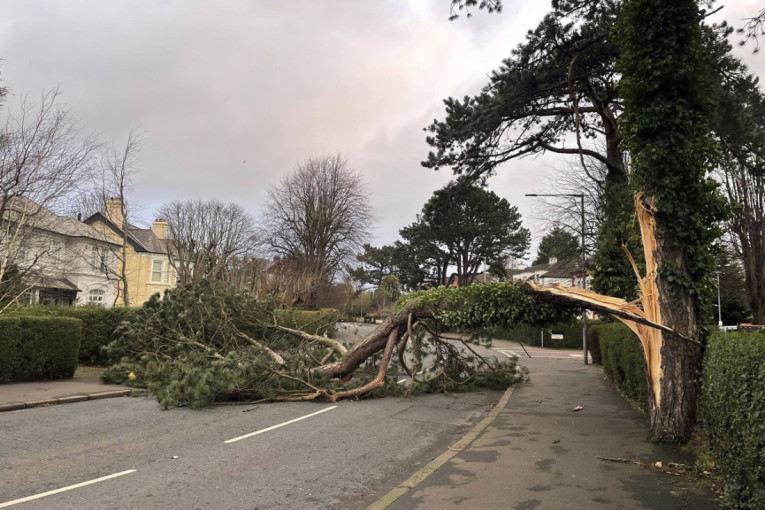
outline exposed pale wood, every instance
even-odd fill
[[[655,204],[655,199],[645,200],[642,193],[638,193],[635,198],[635,208],[640,228],[645,260],[646,275],[641,277],[633,258],[628,256],[638,279],[640,291],[640,300],[645,316],[653,322],[662,324],[662,316],[659,301],[659,292],[656,281],[658,269],[656,259],[657,243],[655,235],[656,223],[654,216],[656,211]],[[625,322],[639,338],[643,347],[648,375],[655,404],[658,408],[661,404],[661,386],[660,382],[663,375],[661,353],[663,341],[662,333],[655,329],[648,329],[638,324]],[[677,336],[683,336],[676,332]]]
[[[304,340],[326,346],[332,349],[340,355],[344,355],[348,350],[339,342],[333,339],[322,336],[310,334],[300,330],[294,329],[275,324],[273,325],[269,325],[269,327],[289,334]]]
[[[631,302],[618,298],[598,294],[588,290],[574,287],[550,286],[542,286],[527,281],[528,287],[538,299],[551,303],[565,303],[584,307],[598,312],[610,314],[628,326],[640,340],[643,349],[650,386],[655,406],[661,407],[661,382],[663,375],[662,360],[663,332],[700,346],[700,341],[689,337],[663,324],[657,282],[657,263],[656,258],[657,244],[655,232],[656,226],[654,215],[656,211],[654,199],[648,200],[640,193],[635,196],[635,206],[643,243],[646,269],[646,276],[641,276],[632,255],[624,248],[638,280],[640,295],[638,300]]]

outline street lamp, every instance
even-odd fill
[[[717,290],[718,312],[718,327],[722,328],[723,324],[721,313],[721,302],[720,279],[720,271],[716,271],[717,281]]]
[[[576,197],[580,199],[581,209],[581,253],[582,289],[586,288],[586,274],[585,270],[586,262],[585,219],[584,193],[562,193],[560,194],[524,194],[528,197]],[[582,319],[583,325],[582,334],[583,338],[582,340],[583,348],[584,364],[588,365],[587,342],[587,313],[585,309]]]

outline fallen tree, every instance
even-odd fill
[[[646,360],[652,427],[666,428],[682,421],[688,406],[696,406],[693,388],[677,383],[690,372],[702,346],[697,339],[678,332],[662,323],[666,305],[657,286],[657,246],[653,202],[639,195],[634,199],[645,251],[646,275],[642,278],[628,252],[640,285],[640,299],[631,302],[573,287],[542,287],[529,282],[488,283],[458,288],[445,287],[409,294],[399,303],[394,313],[364,338],[349,347],[332,339],[279,324],[272,305],[256,301],[252,296],[207,282],[193,286],[174,289],[146,303],[134,322],[123,324],[121,337],[108,348],[122,362],[107,370],[107,378],[114,382],[130,382],[148,387],[164,407],[182,405],[197,407],[221,401],[303,401],[321,399],[331,402],[375,393],[382,388],[390,395],[421,391],[450,391],[477,387],[504,388],[527,377],[512,359],[504,363],[479,355],[472,345],[486,340],[473,337],[446,338],[440,331],[469,331],[492,326],[546,325],[584,308],[612,315],[629,326],[640,339]],[[665,356],[667,345],[688,351],[692,356]]]
[[[480,387],[503,389],[526,378],[526,371],[516,366],[515,359],[502,360],[481,356],[473,346],[486,341],[477,337],[448,338],[439,332],[445,330],[466,330],[483,326],[523,324],[545,324],[560,320],[568,311],[539,303],[532,295],[529,288],[517,282],[476,285],[457,289],[441,288],[410,294],[397,310],[371,333],[351,346],[345,346],[334,340],[279,324],[272,304],[257,301],[250,295],[205,281],[190,287],[178,287],[152,299],[141,308],[134,321],[121,325],[119,339],[106,347],[115,362],[105,373],[106,380],[146,387],[155,395],[162,406],[202,406],[221,401],[300,401],[320,399],[328,401],[380,394],[409,394],[422,391],[455,391]]]

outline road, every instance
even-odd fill
[[[337,403],[291,403],[217,407],[201,410],[178,409],[163,411],[152,398],[122,398],[8,412],[0,414],[0,508],[25,509],[195,509],[267,509],[362,508],[448,448],[474,424],[482,418],[501,395],[495,391],[455,395],[421,395],[412,400],[391,398]],[[27,501],[15,501],[64,488],[70,490]],[[227,441],[263,431],[232,442]],[[118,476],[94,482],[109,475]]]

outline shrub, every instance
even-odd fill
[[[82,321],[71,318],[37,317],[1,317],[0,322],[0,383],[19,382],[43,379],[54,379],[71,378],[77,366],[82,327]]]
[[[725,497],[728,503],[738,508],[765,509],[765,332],[753,333],[726,333],[716,332],[710,338],[704,359],[702,393],[699,414],[700,422],[709,440],[710,452],[725,480]]]
[[[102,348],[116,339],[115,330],[122,322],[132,320],[135,316],[137,308],[116,307],[108,308],[89,306],[72,307],[68,306],[51,306],[35,305],[37,306],[19,307],[9,312],[10,316],[61,317],[70,317],[82,320],[82,337],[79,356],[79,364],[106,366],[111,362]]]
[[[638,338],[628,327],[621,323],[612,323],[608,324],[594,325],[592,333],[596,338],[605,375],[640,409],[646,410],[648,401],[648,386],[645,361],[642,346]]]
[[[544,331],[544,348],[582,349],[582,324],[580,320],[558,321],[544,328],[535,326],[519,325],[512,327],[497,327],[484,329],[480,332],[492,338],[516,341],[520,341],[532,346],[541,346],[541,336]],[[588,321],[588,332],[591,331],[593,326],[599,323],[599,321]],[[564,336],[561,338],[552,338],[552,334]],[[590,333],[588,333],[588,342],[590,337]]]

